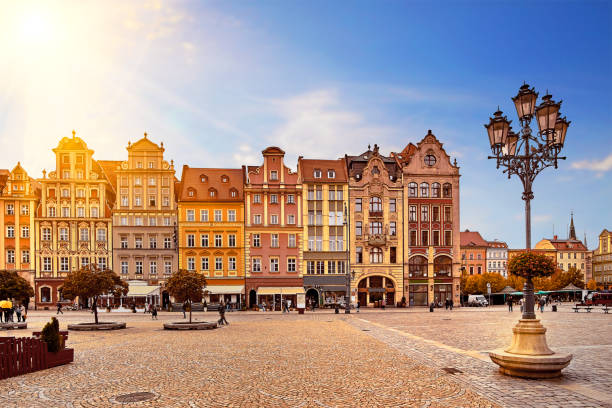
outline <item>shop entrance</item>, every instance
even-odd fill
[[[387,306],[395,306],[395,285],[392,278],[378,275],[364,277],[358,284],[358,298],[360,306],[381,307],[383,298]]]
[[[315,305],[315,307],[319,307],[319,294],[317,290],[313,288],[310,288],[306,293],[307,303],[307,305],[309,300],[311,305]]]

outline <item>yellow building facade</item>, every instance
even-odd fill
[[[612,231],[604,229],[599,236],[599,245],[593,254],[593,278],[597,283],[597,284],[605,289],[612,289]]]

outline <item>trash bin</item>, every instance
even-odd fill
[[[552,305],[552,312],[557,312],[557,305]]]

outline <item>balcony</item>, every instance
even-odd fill
[[[383,212],[381,211],[370,211],[369,213],[369,217],[374,217],[378,218],[383,217]]]
[[[384,246],[386,243],[386,236],[383,234],[372,234],[367,237],[367,241],[370,246],[379,247]]]

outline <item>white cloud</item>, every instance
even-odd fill
[[[572,168],[576,169],[596,171],[601,173],[607,171],[612,170],[612,153],[605,158],[601,160],[585,160],[572,163]]]

